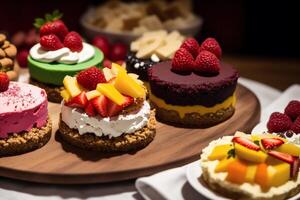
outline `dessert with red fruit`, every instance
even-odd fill
[[[46,92],[42,89],[32,85],[18,82],[9,81],[8,75],[4,72],[0,72],[0,156],[9,155],[14,155],[27,152],[41,147],[47,143],[50,139],[52,126],[51,127],[51,122],[48,117],[48,104]]]
[[[154,110],[151,110],[149,103],[145,100],[146,90],[136,74],[127,73],[126,69],[116,63],[112,63],[110,68],[105,68],[101,70],[95,67],[91,67],[78,73],[75,77],[70,76],[66,76],[63,81],[65,89],[61,93],[63,98],[59,128],[62,138],[73,145],[82,148],[90,150],[106,152],[126,152],[143,148],[149,144],[153,139],[155,135],[155,115]]]
[[[69,30],[62,20],[61,21],[62,14],[55,10],[52,14],[46,14],[45,19],[37,18],[34,25],[39,31],[40,38],[38,43],[33,46],[29,51],[28,62],[30,74],[30,82],[46,90],[49,101],[59,103],[62,99],[59,92],[62,90],[64,76],[68,75],[72,76],[80,71],[92,66],[100,67],[103,60],[103,53],[97,48],[87,43],[85,43],[79,33]],[[25,52],[19,55],[19,60],[26,65],[22,58],[26,55]]]
[[[222,50],[217,41],[211,38],[207,39],[200,45],[194,38],[187,38],[176,52],[174,52],[174,56],[172,60],[158,63],[149,68],[148,75],[150,86],[150,93],[149,97],[151,105],[156,109],[157,119],[167,123],[187,127],[208,127],[219,123],[231,117],[235,110],[235,106],[236,98],[235,93],[238,77],[238,72],[231,65],[221,62],[220,58]]]
[[[206,183],[208,188],[223,197],[234,199],[256,200],[261,199],[269,200],[274,199],[283,200],[295,196],[300,190],[300,177],[299,172],[300,162],[299,158],[300,154],[300,147],[290,142],[283,138],[269,134],[264,134],[250,135],[240,132],[236,132],[235,136],[225,136],[219,139],[213,141],[205,148],[202,151],[200,162],[202,173],[201,179]]]

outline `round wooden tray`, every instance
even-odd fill
[[[22,155],[0,158],[0,176],[29,181],[47,183],[74,184],[99,183],[125,180],[150,175],[157,172],[182,165],[199,159],[199,155],[203,147],[207,146],[210,141],[225,135],[231,135],[237,130],[248,132],[259,122],[260,114],[260,105],[258,100],[252,92],[243,86],[239,85],[237,89],[237,99],[236,112],[231,118],[224,122],[211,128],[201,129],[192,129],[178,128],[160,123],[157,124],[157,133],[154,141],[145,148],[139,151],[128,154],[104,154],[97,152],[84,151],[69,145],[62,141],[56,132],[58,127],[58,121],[60,110],[60,105],[49,103],[49,109],[53,124],[53,132],[50,141],[43,148]]]

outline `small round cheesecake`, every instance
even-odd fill
[[[218,74],[213,76],[206,76],[201,74],[193,73],[183,74],[172,71],[172,61],[167,61],[153,65],[148,71],[149,82],[151,90],[150,97],[149,97],[151,104],[156,110],[158,119],[165,122],[181,126],[192,127],[208,127],[219,123],[227,119],[233,115],[236,101],[235,91],[237,86],[238,74],[237,70],[230,65],[222,63]]]

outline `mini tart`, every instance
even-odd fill
[[[151,105],[156,109],[158,119],[164,122],[179,126],[190,127],[208,127],[219,123],[231,117],[235,110],[236,97],[235,93],[238,77],[238,72],[234,68],[227,64],[221,63],[220,71],[218,75],[214,76],[205,76],[193,73],[187,74],[182,74],[176,73],[171,70],[171,61],[168,61],[156,64],[149,69],[148,72],[150,88],[151,92],[149,97]]]

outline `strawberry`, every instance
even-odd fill
[[[294,133],[299,134],[300,132],[300,116],[298,116],[291,127],[291,129]]]
[[[250,140],[245,138],[239,137],[235,137],[232,139],[232,143],[233,142],[237,143],[249,149],[257,151],[260,150],[260,147]]]
[[[4,72],[0,72],[0,92],[4,92],[4,91],[8,90],[9,84],[9,79],[8,75]]]
[[[127,46],[125,44],[121,43],[117,43],[115,44],[111,47],[110,58],[113,61],[124,60],[127,54]]]
[[[18,52],[16,57],[17,61],[20,66],[20,67],[25,68],[27,68],[28,64],[28,58],[27,60],[29,53],[30,52],[26,49],[22,49],[22,50]]]
[[[95,108],[94,107],[91,101],[89,101],[86,106],[85,108],[85,112],[86,112],[88,116],[95,116],[96,114]]]
[[[85,108],[88,102],[88,100],[84,91],[82,92],[78,95],[74,97],[69,101],[65,103],[67,106],[72,107],[81,108]]]
[[[278,138],[263,138],[261,141],[262,144],[265,149],[271,149],[276,148],[278,147],[284,143],[284,141]]]
[[[293,100],[289,102],[285,109],[284,113],[289,116],[292,120],[295,120],[299,115],[300,117],[300,101],[296,100]]]
[[[172,70],[179,72],[186,72],[192,70],[194,66],[194,59],[191,53],[189,53],[185,48],[181,48],[176,51],[173,59],[172,60]]]
[[[107,117],[107,109],[109,100],[106,96],[102,95],[100,96],[99,96],[91,100],[93,106],[98,113],[99,114],[103,117]]]
[[[64,21],[59,20],[55,20],[55,21],[48,22],[41,26],[40,31],[40,37],[51,34],[54,34],[59,37],[60,40],[63,41],[68,33],[68,29],[63,22]]]
[[[125,97],[125,101],[122,105],[118,105],[112,101],[109,101],[108,108],[108,116],[111,117],[118,115],[123,109],[130,105],[134,102],[134,99],[132,97],[128,96],[123,96]]]
[[[196,59],[194,67],[194,70],[197,72],[208,74],[218,74],[220,70],[220,63],[217,57],[212,53],[208,51],[204,50],[200,52]]]
[[[219,44],[216,40],[217,39],[211,38],[206,38],[208,39],[204,40],[200,46],[199,51],[199,53],[204,50],[208,51],[212,53],[219,59],[221,58],[222,54],[222,50]]]
[[[79,72],[79,73],[76,78],[79,84],[85,88],[91,90],[97,89],[96,88],[98,83],[103,83],[107,82],[103,73],[101,70],[94,66]]]
[[[267,124],[268,131],[272,133],[273,132],[274,132],[278,133],[287,131],[291,128],[292,124],[292,122],[290,118],[285,114],[279,112],[275,112],[273,113],[272,113]]]
[[[77,32],[73,31],[71,32],[70,32],[66,35],[64,40],[63,41],[64,46],[68,48],[73,52],[80,52],[83,48],[82,38],[81,37]]]
[[[102,36],[95,36],[92,42],[93,45],[100,49],[103,53],[105,58],[109,58],[110,56],[110,44],[106,37]]]
[[[198,53],[199,45],[197,41],[193,38],[187,38],[182,44],[180,47],[180,48],[184,48],[185,49],[195,58],[197,57]]]
[[[41,45],[43,49],[47,50],[52,51],[60,49],[64,47],[60,40],[56,35],[52,34],[48,35],[46,35],[41,37],[40,42]]]

